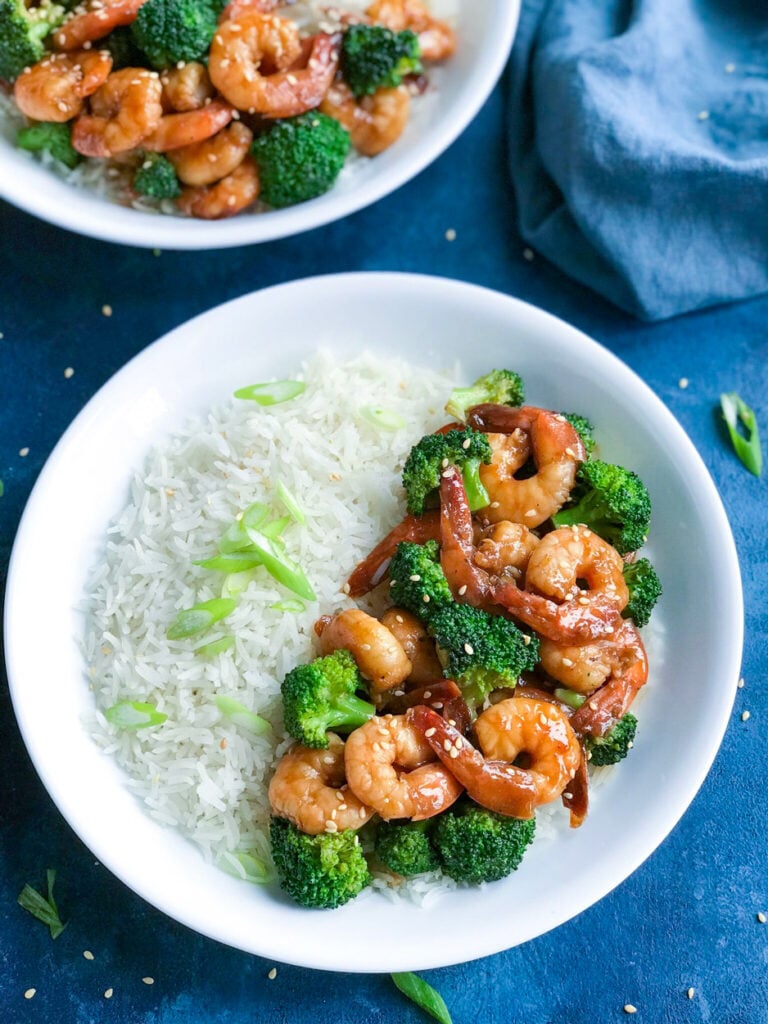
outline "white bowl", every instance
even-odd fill
[[[225,304],[185,324],[144,351],[108,382],[77,417],[47,462],[25,510],[11,560],[6,601],[6,651],[13,702],[23,736],[41,778],[69,823],[100,860],[136,892],[174,918],[211,937],[260,955],[317,968],[369,972],[436,967],[493,953],[541,934],[587,908],[631,873],[669,833],[701,785],[721,741],[735,694],[742,642],[742,600],[736,551],[720,499],[695,449],[675,419],[644,383],[613,355],[569,325],[520,301],[466,284],[412,275],[364,274],[316,278],[272,288]],[[634,468],[647,483],[655,505],[650,551],[666,589],[657,616],[665,634],[650,643],[651,679],[639,702],[640,731],[631,757],[604,783],[585,826],[533,844],[518,872],[500,883],[454,892],[426,911],[370,892],[335,912],[306,911],[289,904],[276,890],[249,886],[206,864],[193,845],[149,818],[128,791],[119,768],[99,751],[81,726],[81,715],[92,706],[77,638],[82,625],[74,610],[109,520],[123,505],[132,468],[140,466],[150,446],[227,396],[244,380],[288,375],[319,345],[347,357],[359,352],[362,334],[367,349],[446,366],[460,358],[468,380],[494,366],[512,366],[523,374],[531,402],[588,414],[597,425],[602,457]],[[254,343],[253,323],[281,324],[281,344],[268,351]],[[51,529],[57,536],[55,566],[49,557]]]
[[[117,205],[86,190],[72,187],[0,137],[0,197],[30,213],[52,223],[89,236],[123,244],[183,250],[223,248],[283,238],[340,219],[372,203],[404,184],[440,155],[473,119],[499,78],[510,50],[519,18],[520,0],[458,0],[458,14],[455,21],[459,42],[455,57],[431,72],[437,89],[412,104],[412,115],[405,132],[397,143],[375,159],[360,160],[347,167],[334,188],[319,198],[282,210],[212,222],[147,213]]]

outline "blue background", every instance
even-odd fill
[[[755,409],[767,435],[768,297],[652,325],[640,324],[561,275],[541,259],[526,260],[515,226],[504,152],[504,93],[499,86],[473,124],[442,158],[399,192],[345,221],[296,238],[263,246],[205,253],[162,253],[120,248],[61,232],[0,203],[0,242],[3,252],[0,286],[0,471],[6,494],[0,501],[0,573],[4,579],[13,536],[26,498],[50,450],[80,408],[122,363],[164,332],[212,305],[267,285],[331,270],[406,270],[464,279],[519,296],[572,322],[610,348],[646,380],[687,429],[715,479],[733,526],[743,570],[747,613],[744,679],[722,749],[704,786],[681,822],[648,862],[614,892],[573,921],[525,946],[473,963],[424,973],[446,998],[456,1024],[597,1024],[625,1019],[624,1003],[639,1007],[635,1021],[758,1024],[768,1021],[768,929],[755,916],[768,908],[766,869],[766,742],[768,707],[763,679],[768,653],[768,620],[762,593],[768,578],[768,486],[743,469],[729,447],[715,410],[721,390],[737,390]],[[274,965],[200,937],[151,908],[99,866],[60,816],[35,775],[20,739],[3,679],[0,696],[0,1014],[3,1024],[26,1022],[169,1024],[269,1022],[416,1022],[424,1019],[384,976],[328,974],[279,965],[274,981],[266,976]],[[25,881],[42,888],[46,867],[58,868],[57,897],[68,928],[57,941],[15,903]],[[51,509],[49,545],[53,573],[59,542],[55,509]],[[38,993],[28,1002],[22,993],[32,986]],[[104,303],[113,306],[112,318],[101,315]]]

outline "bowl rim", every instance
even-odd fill
[[[695,477],[697,498],[706,499],[708,519],[722,542],[717,556],[726,573],[718,577],[722,601],[721,635],[728,639],[722,658],[733,675],[734,687],[723,687],[716,702],[715,726],[707,732],[707,743],[699,750],[695,768],[660,807],[651,828],[619,863],[614,855],[601,878],[599,893],[588,898],[569,896],[543,921],[532,922],[513,944],[518,944],[543,934],[593,905],[633,873],[654,851],[681,818],[701,786],[719,749],[734,703],[743,642],[743,601],[738,555],[722,501],[700,455],[678,421],[642,379],[609,350],[559,318],[518,299],[476,285],[418,274],[366,272],[313,277],[266,288],[226,302],[181,324],[138,353],[103,385],[72,422],[47,460],[29,498],[18,529],[9,565],[5,614],[6,658],[11,698],[22,736],[37,773],[65,819],[104,865],[135,892],[173,918],[207,936],[256,954],[312,968],[365,972],[428,969],[489,955],[507,948],[493,933],[466,953],[447,957],[426,948],[419,962],[403,961],[401,950],[389,950],[387,963],[372,966],[361,949],[358,960],[341,963],[332,949],[320,949],[310,958],[296,952],[290,935],[277,939],[269,946],[234,943],[216,922],[201,923],[191,911],[165,907],[157,892],[114,865],[109,839],[72,812],[69,796],[51,774],[47,759],[35,736],[30,708],[21,698],[20,632],[16,627],[21,605],[15,598],[23,568],[24,554],[37,504],[43,499],[47,477],[74,437],[108,399],[114,382],[129,379],[135,364],[149,353],[178,345],[185,332],[220,314],[221,309],[255,301],[255,296],[308,293],[331,282],[347,296],[353,288],[374,286],[400,295],[414,289],[438,303],[453,292],[508,308],[510,321],[526,315],[579,346],[586,346],[616,373],[619,386],[628,381],[656,409],[667,438],[674,443],[678,461]]]
[[[211,222],[146,213],[105,201],[86,190],[74,190],[83,203],[62,202],[74,189],[37,164],[33,172],[42,172],[56,188],[28,187],[40,174],[21,174],[4,159],[0,145],[0,197],[20,209],[58,227],[99,240],[138,247],[180,251],[226,248],[287,238],[349,216],[393,192],[422,171],[447,149],[472,121],[492,91],[503,70],[512,47],[520,14],[521,0],[493,0],[492,31],[488,32],[469,76],[449,117],[442,118],[381,173],[372,175],[368,181],[344,194],[333,189],[316,199],[281,210]],[[88,218],[83,222],[84,208]]]

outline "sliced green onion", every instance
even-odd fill
[[[228,635],[219,639],[200,646],[194,649],[194,654],[206,657],[212,657],[232,648],[235,642],[234,636]]]
[[[274,603],[270,605],[272,609],[283,612],[288,612],[299,613],[304,611],[306,606],[303,601],[296,599],[286,599]]]
[[[261,564],[261,559],[259,553],[246,550],[238,550],[192,563],[206,569],[234,573],[238,573],[252,569]],[[248,545],[250,545],[250,539],[246,537]]]
[[[216,598],[211,600],[197,604],[191,608],[182,610],[177,613],[177,620],[169,628],[166,633],[169,639],[174,640],[188,637],[200,632],[207,627],[229,615],[236,608],[236,601],[228,598]]]
[[[152,704],[134,701],[123,701],[115,704],[105,710],[104,715],[108,722],[116,727],[125,731],[132,731],[161,724],[167,719],[167,715],[156,710],[156,707]]]
[[[224,599],[235,599],[247,588],[251,581],[255,578],[255,574],[253,570],[244,570],[246,571],[234,572],[226,576],[221,589],[221,597]]]
[[[224,851],[218,861],[219,866],[225,871],[234,877],[255,884],[265,884],[271,881],[274,875],[272,867],[246,851],[238,851],[232,852]]]
[[[250,711],[235,699],[224,695],[218,695],[213,699],[219,711],[236,725],[240,726],[257,735],[263,734],[271,729],[270,723],[265,719]]]
[[[260,528],[259,532],[265,536],[273,540],[279,538],[286,528],[294,519],[290,516],[285,516],[270,521]]]
[[[288,401],[302,394],[306,389],[306,383],[293,380],[282,380],[268,383],[261,383],[241,388],[234,392],[235,398],[254,401],[261,406],[270,406]]]
[[[442,997],[435,989],[415,974],[410,972],[392,973],[392,979],[397,988],[408,998],[428,1014],[443,1024],[452,1024],[450,1013]]]
[[[377,405],[367,405],[360,408],[359,413],[361,418],[377,429],[394,432],[407,426],[406,420],[398,414],[392,411]]]
[[[277,493],[279,499],[296,522],[303,525],[306,521],[306,517],[296,498],[281,481],[278,481],[276,489]]]
[[[222,536],[218,544],[219,549],[222,554],[227,554],[247,548],[250,542],[246,532],[247,528],[258,529],[264,522],[269,514],[269,508],[262,503],[254,502],[245,509],[242,515],[231,524]]]
[[[53,890],[56,874],[56,870],[48,869],[46,873],[47,877],[47,887],[48,899],[44,898],[39,892],[26,883],[17,899],[18,904],[35,918],[48,926],[52,938],[56,939],[66,928],[66,924],[61,922],[60,916],[53,895]]]
[[[316,595],[301,567],[291,561],[276,542],[253,530],[249,530],[248,533],[253,545],[260,552],[262,559],[262,563],[269,573],[275,580],[300,597],[310,601],[316,600]]]
[[[586,700],[586,697],[571,690],[566,688],[556,688],[553,693],[559,700],[575,709],[580,708]]]
[[[762,454],[756,417],[754,411],[741,398],[736,392],[720,394],[720,402],[723,416],[725,420],[732,444],[738,457],[745,467],[756,476],[760,476],[762,471]],[[747,438],[739,432],[738,425],[739,420],[747,432]]]

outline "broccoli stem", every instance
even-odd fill
[[[370,719],[375,710],[371,704],[353,694],[344,694],[334,698],[334,705],[326,717],[327,729],[347,727],[351,730],[362,725]]]
[[[490,502],[490,498],[480,478],[479,468],[481,463],[481,459],[473,459],[466,462],[462,470],[462,476],[471,512],[487,507]]]

